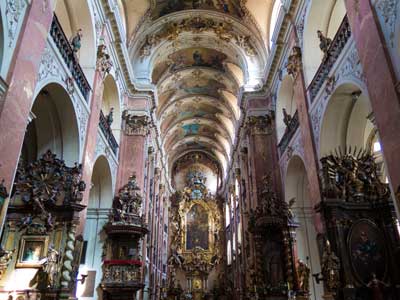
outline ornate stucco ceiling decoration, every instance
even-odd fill
[[[241,0],[220,1],[212,0],[163,0],[154,0],[137,29],[129,47],[129,55],[132,62],[135,84],[138,89],[151,89],[155,91],[156,98],[154,112],[155,116],[159,122],[158,126],[161,139],[161,146],[164,150],[169,170],[185,155],[189,157],[201,152],[219,168],[218,175],[226,172],[232,153],[232,146],[235,142],[235,131],[240,115],[238,104],[238,97],[243,91],[252,90],[261,84],[268,53],[262,36],[248,19],[248,12],[244,6],[245,1]]]
[[[243,70],[246,84],[250,87],[259,84],[263,74],[267,53],[262,37],[251,27],[247,26],[239,19],[228,14],[210,10],[186,10],[176,12],[160,18],[145,26],[141,26],[130,49],[130,54],[133,64],[137,85],[145,86],[152,83],[152,70],[163,61],[167,62],[174,53],[180,50],[192,47],[207,48],[213,49],[226,55],[231,61]]]

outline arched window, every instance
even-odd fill
[[[271,16],[269,35],[270,45],[274,44],[273,43],[273,36],[278,18],[281,6],[282,6],[281,0],[275,0]]]

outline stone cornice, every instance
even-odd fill
[[[274,50],[270,54],[268,67],[266,71],[266,84],[269,88],[272,85],[274,76],[277,73],[279,64],[282,58],[282,54],[283,54],[286,47],[285,39],[290,30],[294,24],[294,20],[298,10],[299,5],[301,1],[299,0],[292,0],[288,9],[281,24],[279,32],[276,41],[276,46]]]

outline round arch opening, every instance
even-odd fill
[[[27,128],[21,152],[21,157],[28,162],[34,161],[49,149],[60,158],[64,160],[67,165],[72,165],[76,162],[79,162],[79,133],[77,120],[72,102],[68,93],[63,87],[55,83],[52,83],[45,86],[38,94],[34,101],[31,111],[31,121]]]
[[[107,158],[101,155],[96,161],[94,165],[92,174],[88,208],[91,209],[101,208],[106,209],[110,209],[112,206],[113,195],[112,188],[112,179],[111,172]]]
[[[320,151],[321,157],[329,154],[339,147],[343,150],[347,147],[357,147],[358,149],[367,147],[369,136],[374,129],[374,125],[371,121],[371,108],[369,98],[361,91],[359,87],[353,84],[347,83],[338,87],[332,95],[330,99],[324,114],[322,124],[320,135]]]
[[[293,156],[289,162],[285,180],[285,198],[286,202],[294,202],[292,209],[296,219],[300,226],[296,230],[296,238],[297,242],[298,258],[307,264],[311,270],[311,275],[320,272],[320,262],[317,241],[317,236],[316,227],[314,223],[314,214],[313,205],[310,199],[309,186],[306,169],[303,160],[298,156]],[[323,285],[315,282],[311,276],[309,282],[310,291],[312,300],[322,299],[323,291]]]

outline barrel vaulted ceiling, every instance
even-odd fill
[[[220,173],[226,172],[235,140],[235,134],[241,114],[238,105],[238,96],[242,91],[253,90],[261,87],[268,51],[267,25],[270,17],[273,4],[273,0],[232,0],[228,1],[214,0],[180,0],[126,1],[119,0],[120,10],[125,19],[129,53],[132,63],[136,88],[146,90],[151,89],[155,92],[156,103],[155,114],[158,121],[162,145],[170,170],[175,169],[179,162],[192,153],[203,153],[202,157],[215,160],[215,164],[221,168]]]

